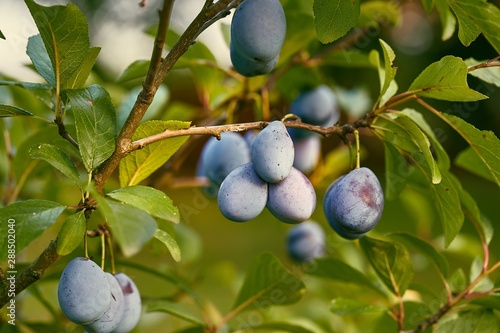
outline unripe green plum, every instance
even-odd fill
[[[251,158],[255,171],[261,178],[270,183],[276,183],[285,179],[292,169],[294,158],[294,150],[293,143],[288,133],[284,124],[280,121],[273,121],[257,135],[252,145],[251,152]]]
[[[61,309],[68,319],[79,324],[88,324],[96,320],[102,316],[109,307],[111,300],[110,286],[106,275],[98,265],[88,258],[78,257],[70,261],[63,271],[58,286],[58,299]]]
[[[319,224],[313,221],[306,221],[297,225],[290,229],[287,235],[287,249],[289,254],[295,261],[302,262],[307,262],[325,255],[325,233]]]
[[[122,319],[116,328],[111,333],[127,333],[133,330],[138,323],[141,315],[142,306],[141,297],[138,289],[136,285],[129,276],[124,273],[119,273],[114,275],[114,277],[117,281],[121,288],[124,298],[124,310]]]
[[[268,184],[257,175],[253,167],[252,162],[239,167],[229,174],[223,182],[220,188],[218,198],[218,205],[221,212],[227,219],[237,222],[242,222],[250,220],[258,216],[263,211],[266,206],[268,191]]]
[[[316,206],[316,196],[314,188],[307,177],[303,173],[292,167],[290,174],[281,182],[274,184],[269,184],[269,192],[268,196],[267,207],[273,215],[283,222],[293,224],[302,222],[310,218]]]

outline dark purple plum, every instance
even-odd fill
[[[305,221],[295,226],[289,230],[287,237],[287,249],[289,254],[295,261],[302,262],[308,262],[316,258],[324,256],[325,252],[325,233],[319,224],[313,221]]]
[[[261,178],[270,183],[276,183],[285,179],[288,175],[293,165],[294,157],[294,148],[293,143],[288,133],[284,124],[280,121],[273,121],[257,135],[252,145],[251,152],[251,158],[255,171]]]
[[[138,288],[130,277],[124,273],[119,273],[114,275],[115,280],[116,279],[122,290],[124,302],[124,310],[122,319],[116,328],[111,333],[127,333],[133,330],[138,323],[141,315],[142,307],[141,297]]]
[[[252,162],[239,167],[229,174],[223,182],[220,188],[218,198],[218,205],[221,212],[227,219],[237,222],[243,222],[248,221],[256,217],[263,211],[266,206],[268,191],[268,184],[257,175],[253,167]]]
[[[275,217],[284,222],[293,224],[302,222],[310,218],[316,206],[316,196],[314,188],[307,177],[301,172],[295,168],[292,168],[290,174],[281,182],[274,184],[269,184],[269,191],[267,207]]]
[[[318,162],[321,152],[321,138],[316,135],[312,136],[306,137],[299,139],[293,140],[294,146],[294,159],[293,166],[302,172],[308,174],[312,172],[316,166]]]

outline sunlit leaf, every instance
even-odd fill
[[[494,85],[500,88],[500,66],[492,66],[488,67],[484,67],[472,70],[467,73],[478,78],[486,82]],[[486,62],[487,60],[483,61],[479,61],[472,58],[467,58],[465,62],[469,68]]]
[[[58,236],[57,247],[57,253],[62,256],[67,255],[74,251],[83,241],[86,230],[86,219],[83,210],[69,216],[64,223],[60,231]]]
[[[393,62],[395,59],[395,54],[391,47],[387,43],[381,39],[378,39],[383,51],[384,63],[384,67],[379,67],[380,89],[380,105],[384,105],[398,90],[397,84],[394,80],[396,70],[393,66]]]
[[[180,262],[181,260],[181,251],[178,244],[174,238],[165,231],[160,229],[157,229],[154,235],[154,237],[164,244],[167,247],[171,254],[173,258],[176,262]]]
[[[0,118],[2,117],[6,117],[27,116],[32,116],[34,115],[30,112],[19,107],[11,105],[6,105],[0,104]]]
[[[463,102],[480,100],[488,98],[488,97],[480,93],[469,88],[466,80],[467,76],[467,66],[463,60],[457,57],[451,56],[445,56],[439,61],[432,64],[422,71],[420,75],[414,80],[408,91],[420,96],[450,101],[459,101]]]
[[[323,43],[330,43],[342,37],[355,26],[358,21],[360,13],[360,4],[358,0],[314,0],[313,9],[315,21],[316,32],[319,40]]]
[[[500,332],[500,323],[493,310],[485,309],[480,310],[476,310],[461,312],[456,316],[440,321],[436,326],[434,333],[485,333]]]
[[[92,47],[87,54],[80,66],[73,73],[67,80],[65,84],[65,89],[75,89],[84,87],[88,77],[96,61],[98,56],[101,49],[100,47]]]
[[[333,299],[330,306],[330,310],[334,313],[341,316],[348,315],[357,315],[367,313],[374,313],[383,312],[387,310],[376,305],[367,304],[351,299],[340,297]]]
[[[401,14],[401,10],[395,3],[391,2],[372,0],[373,1],[362,2],[360,8],[360,14],[359,19],[357,25],[363,27],[372,27],[382,25],[396,25],[400,20]]]
[[[34,159],[40,159],[44,160],[50,164],[61,172],[66,176],[72,180],[77,186],[80,186],[80,182],[78,170],[74,162],[70,159],[68,155],[58,148],[57,146],[43,143],[35,146],[30,149],[30,156]]]
[[[441,39],[445,41],[451,38],[455,34],[456,26],[457,22],[455,17],[451,11],[447,0],[435,0],[436,8],[439,14],[442,28]]]

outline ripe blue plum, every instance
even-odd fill
[[[244,138],[237,133],[231,132],[225,132],[221,134],[221,138],[219,141],[216,137],[211,137],[204,146],[200,157],[202,169],[199,173],[205,176],[214,184],[218,187],[231,171],[244,164],[250,162],[250,150]]]
[[[308,174],[313,171],[317,164],[321,153],[321,138],[316,135],[311,136],[293,140],[294,146],[294,159],[293,166],[302,172]]]
[[[346,231],[353,234],[363,234],[374,228],[380,219],[383,211],[384,203],[384,198],[381,186],[375,174],[369,168],[363,167],[351,171],[335,184],[329,194],[331,202],[330,206],[332,218]]]
[[[273,121],[256,136],[251,149],[251,158],[255,171],[261,178],[270,183],[276,183],[285,179],[288,175],[293,165],[294,157],[294,150],[293,143],[288,133],[284,124],[280,121]]]
[[[270,72],[274,67],[279,57],[279,54],[284,43],[286,34],[286,20],[283,8],[279,0],[245,0],[236,9],[231,22],[231,31],[230,54],[233,65],[240,74],[247,76],[252,76],[264,74]]]
[[[274,216],[283,222],[295,224],[309,219],[314,211],[316,204],[316,196],[314,188],[307,177],[301,172],[295,168],[292,168],[290,174],[281,182],[274,184],[269,184],[269,192],[268,196],[267,207]]]
[[[295,260],[299,262],[309,262],[315,258],[319,258],[325,255],[325,233],[319,224],[313,221],[305,221],[290,229],[287,236],[287,247],[289,255]]]
[[[220,188],[218,198],[218,205],[221,212],[227,219],[237,222],[242,222],[250,220],[258,216],[263,211],[266,206],[268,191],[268,184],[257,175],[253,167],[252,162],[239,167],[229,174],[223,182]]]
[[[58,299],[61,309],[68,319],[79,324],[88,324],[96,320],[102,316],[109,307],[111,300],[110,286],[106,275],[98,265],[88,258],[78,257],[70,261],[63,271],[58,286]]]
[[[114,331],[119,324],[123,317],[124,311],[124,296],[121,288],[117,281],[113,275],[109,273],[105,273],[110,287],[111,299],[109,307],[101,317],[95,321],[89,324],[84,326],[87,332],[100,333],[110,333]]]
[[[129,276],[124,273],[119,273],[114,275],[114,277],[117,281],[121,288],[124,298],[124,310],[122,319],[116,328],[111,333],[127,333],[133,330],[138,323],[141,315],[142,305],[140,293],[136,285]]]

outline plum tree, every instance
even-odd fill
[[[276,183],[281,181],[287,177],[292,167],[294,159],[294,150],[293,143],[287,132],[285,125],[280,121],[273,121],[257,135],[252,145],[251,152],[251,158],[256,172],[261,178],[270,183]]]
[[[123,273],[118,273],[114,275],[114,277],[118,283],[121,288],[123,294],[123,298],[124,306],[123,316],[121,320],[117,326],[111,333],[127,333],[131,331],[138,323],[141,315],[142,305],[140,293],[136,285],[133,281],[127,274]]]
[[[110,286],[106,275],[98,265],[88,258],[77,257],[70,261],[63,271],[58,286],[58,299],[61,309],[66,316],[72,321],[79,324],[88,324],[100,318],[109,307],[111,300]]]
[[[353,170],[343,177],[335,181],[330,187],[325,196],[325,214],[334,229],[339,227],[349,235],[353,234],[357,235],[364,234],[376,226],[381,217],[384,205],[384,198],[381,186],[375,174],[369,169],[365,167],[361,167]]]
[[[321,139],[318,135],[313,135],[302,138],[292,139],[294,146],[294,159],[293,166],[305,174],[308,174],[313,171],[317,164],[321,153]]]
[[[322,228],[317,222],[309,220],[310,221],[305,221],[290,229],[287,235],[287,249],[290,256],[295,260],[299,262],[307,262],[317,258],[322,257],[325,253],[325,234]]]
[[[268,184],[257,175],[255,171],[252,163],[247,163],[232,171],[223,182],[220,188],[218,198],[218,205],[221,212],[224,216],[230,220],[238,222],[242,222],[250,220],[258,216],[263,211],[266,206],[268,191]]]
[[[274,67],[279,57],[280,52],[284,42],[286,33],[286,20],[283,8],[279,0],[245,0],[237,8],[232,19],[231,26],[230,56],[234,67],[240,74],[247,76],[254,76],[264,74],[270,72]]]
[[[84,326],[87,332],[100,333],[110,333],[114,331],[122,320],[124,312],[124,296],[121,288],[118,282],[112,274],[106,272],[105,274],[109,284],[111,297],[110,304],[108,308],[105,312],[100,318],[93,322]]]
[[[281,182],[274,184],[269,184],[269,193],[266,207],[270,210],[272,214],[280,220],[286,223],[298,223],[309,219],[313,212],[316,206],[316,194],[314,189],[308,178],[300,171],[292,167],[289,175]]]

